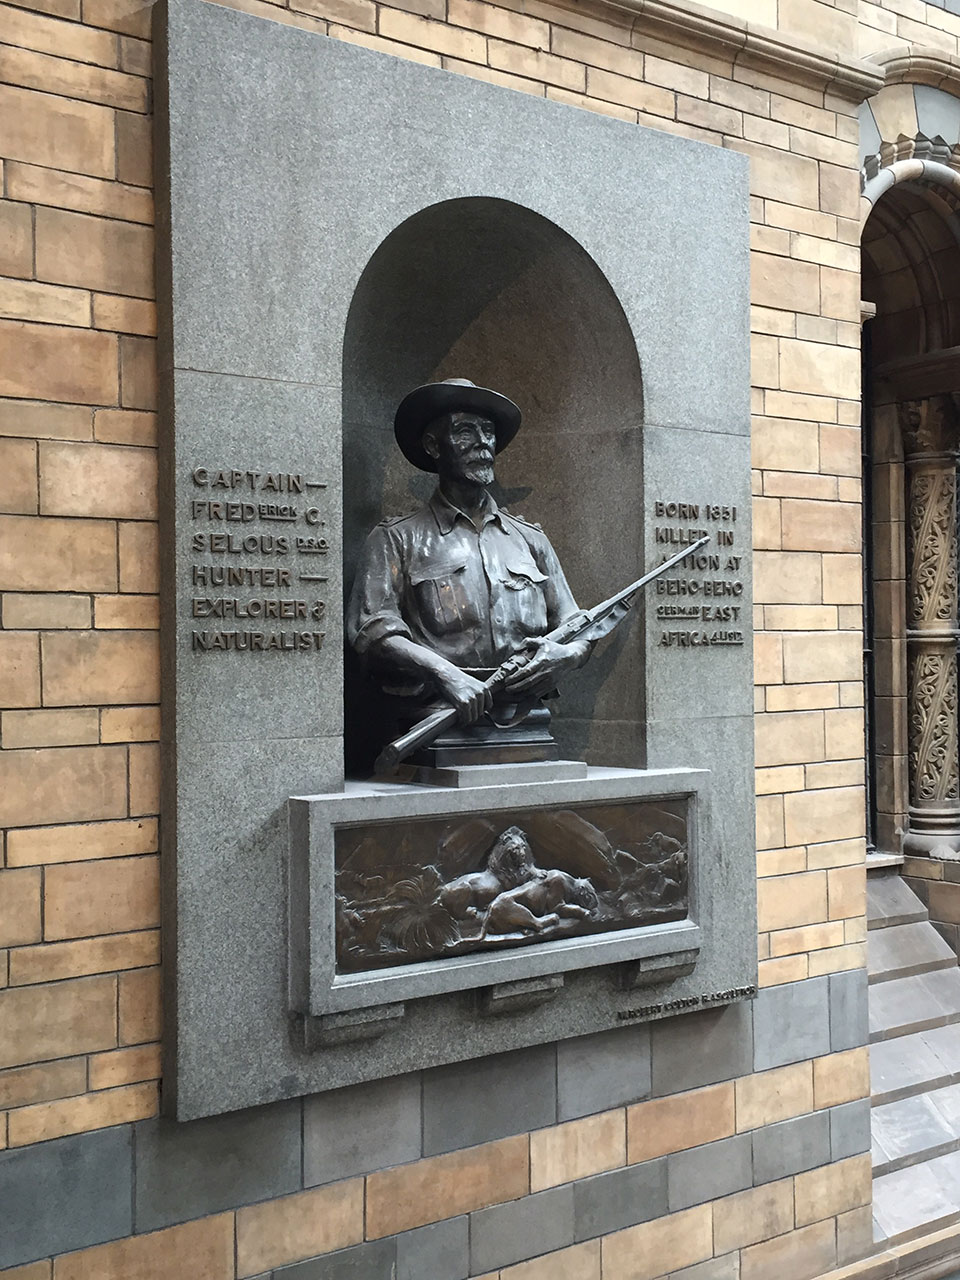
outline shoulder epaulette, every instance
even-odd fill
[[[539,532],[543,532],[542,526],[538,523],[529,521],[523,517],[501,508],[502,513],[515,522],[528,528],[531,528]]]
[[[379,526],[392,526],[409,519],[416,513],[411,512],[406,514],[385,517],[379,522]]]

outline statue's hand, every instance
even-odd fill
[[[483,683],[451,664],[449,668],[436,676],[444,695],[457,710],[460,722],[467,725],[474,722],[492,706],[492,694]]]
[[[504,687],[511,694],[520,697],[540,697],[554,689],[563,677],[580,666],[584,658],[584,649],[581,643],[562,644],[546,638],[540,638],[529,642],[534,648],[533,656],[506,683]]]

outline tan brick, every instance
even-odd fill
[[[809,977],[809,967],[807,954],[767,959],[761,959],[758,966],[758,986],[762,988],[801,981]]]
[[[862,562],[859,554],[828,554],[823,556],[823,600],[830,603],[859,605],[862,600]]]
[[[108,595],[95,597],[94,606],[95,627],[99,629],[151,629],[156,630],[159,626],[159,598],[154,595]]]
[[[0,317],[82,327],[89,327],[91,323],[91,302],[89,293],[84,290],[67,288],[26,280],[0,280]]]
[[[740,1280],[805,1280],[809,1280],[831,1270],[836,1262],[835,1230],[832,1223],[822,1222],[749,1247],[742,1252]]]
[[[95,411],[94,422],[94,436],[98,442],[128,445],[156,446],[157,441],[156,413],[121,409],[105,409]]]
[[[757,603],[820,603],[822,590],[821,563],[819,555],[799,552],[759,551],[754,555],[754,597]]]
[[[118,383],[118,350],[116,337],[105,333],[22,321],[0,320],[0,395],[91,404],[116,404]],[[70,360],[64,359],[64,351],[70,351]]]
[[[482,63],[486,61],[486,40],[481,34],[448,27],[445,23],[432,21],[415,14],[406,13],[396,9],[382,8],[380,12],[379,30],[382,37],[471,61]]]
[[[621,1109],[572,1121],[532,1133],[530,1139],[530,1166],[531,1188],[534,1192],[621,1166],[626,1162],[626,1115]]]
[[[64,169],[73,168],[97,177],[112,177],[114,168],[114,141],[112,111],[102,106],[79,102],[24,88],[2,85],[0,89],[0,132],[4,140],[4,155],[10,159]]]
[[[825,316],[833,317],[843,321],[852,322],[859,319],[860,301],[860,273],[837,269],[829,266],[820,266],[821,295],[821,313]],[[859,466],[857,471],[850,474],[859,474]]]
[[[105,743],[112,742],[145,742],[158,740],[160,735],[160,708],[151,706],[135,706],[123,708],[105,708],[101,713],[100,740]]]
[[[158,824],[156,819],[142,818],[132,820],[46,827],[9,831],[7,837],[7,865],[19,866],[120,857],[156,852],[158,845]],[[124,753],[118,753],[116,758],[122,760]]]
[[[152,194],[143,188],[9,160],[5,166],[7,190],[12,199],[129,221],[149,224],[153,222],[154,212]],[[30,250],[30,268],[25,274],[32,274],[32,233],[31,229]]]
[[[826,758],[833,760],[862,759],[864,754],[864,717],[861,708],[847,708],[824,711],[824,719]]]
[[[732,1084],[726,1083],[636,1104],[627,1109],[627,1159],[629,1163],[636,1163],[729,1136],[734,1133],[734,1090]]]
[[[587,67],[587,92],[590,96],[619,103],[651,114],[673,116],[673,96],[668,91],[605,70]]]
[[[601,1241],[593,1240],[557,1251],[502,1269],[499,1273],[500,1280],[601,1280]]]
[[[205,1280],[234,1280],[234,1218],[231,1212],[151,1233],[129,1237],[118,1241],[58,1257],[54,1261],[54,1280],[170,1280],[174,1277],[201,1277]],[[84,0],[85,12],[91,0]]]
[[[121,523],[118,528],[119,540],[119,552],[120,590],[124,592],[143,593],[157,592],[159,588],[159,561],[158,538],[156,525],[149,523]]]
[[[827,881],[825,872],[816,871],[797,875],[763,879],[758,885],[758,906],[759,926],[761,930],[780,930],[822,921],[827,918]],[[787,844],[803,843],[792,838],[789,830],[784,830]],[[784,811],[794,795],[804,795],[804,793],[792,793],[784,798]]]
[[[238,1209],[236,1216],[237,1272],[238,1277],[248,1277],[267,1269],[314,1255],[326,1253],[361,1241],[364,1235],[364,1179],[355,1179]]]
[[[17,948],[23,945],[39,941],[41,936],[41,885],[39,869],[0,870],[0,946]]]
[[[0,75],[6,83],[59,94],[65,97],[143,112],[148,109],[148,82],[140,76],[129,75],[122,72],[20,48],[0,45]]]
[[[782,679],[782,640],[780,636],[759,632],[754,635],[754,681],[759,685],[779,683]]]
[[[828,424],[821,424],[819,429],[820,439],[820,469],[826,473],[859,478],[861,473],[861,431],[857,428]]]
[[[816,1059],[813,1064],[814,1096],[815,1106],[819,1109],[870,1096],[869,1050],[866,1046]]]
[[[860,508],[854,504],[824,501],[784,499],[781,504],[782,541],[785,549],[803,551],[856,552],[860,549],[861,527]]]
[[[155,450],[103,444],[44,442],[40,446],[40,503],[43,514],[144,519],[156,514],[157,461]]]
[[[803,395],[791,392],[771,390],[764,393],[762,412],[767,416],[804,420],[835,422],[838,417],[837,401],[835,397]]]
[[[704,72],[682,64],[677,61],[665,60],[648,54],[644,60],[643,70],[644,78],[649,82],[696,97],[705,99],[710,97],[710,76]]]
[[[833,947],[842,944],[844,939],[843,922],[839,920],[830,920],[825,922],[777,931],[770,934],[770,955],[774,958],[825,947]]]
[[[712,1256],[712,1207],[707,1204],[604,1236],[601,1242],[604,1280],[645,1280],[701,1261]]]
[[[720,104],[677,94],[676,105],[676,118],[704,129],[728,135],[737,136],[742,134],[742,117],[738,111]],[[671,114],[667,110],[663,114]]]
[[[135,186],[151,188],[153,181],[151,119],[138,114],[127,112],[116,112],[117,178],[123,183]]]
[[[781,545],[780,505],[776,500],[754,497],[753,502],[753,544],[755,548],[779,550]]]
[[[360,31],[374,32],[376,28],[376,6],[372,0],[298,0],[291,5],[292,9],[317,16],[328,21],[340,23]]]
[[[0,438],[0,511],[8,513],[35,513],[37,509],[37,471],[36,446],[33,441],[13,438]]]
[[[742,1132],[762,1127],[812,1111],[814,1103],[812,1064],[807,1061],[740,1078],[735,1082],[737,1131]]]
[[[121,404],[127,409],[155,410],[157,402],[156,381],[156,339],[122,335],[120,339],[121,385]]]
[[[123,1046],[158,1041],[162,1033],[161,974],[159,968],[133,969],[119,975],[119,1044]]]
[[[723,1198],[714,1204],[714,1252],[721,1255],[789,1232],[794,1226],[794,1201],[793,1180],[789,1178]]]
[[[777,387],[779,383],[779,352],[778,339],[770,336],[754,334],[751,339],[751,382],[754,387]]]
[[[5,631],[0,633],[0,706],[7,708],[35,707],[40,704],[40,679],[38,637],[30,632]]]
[[[37,946],[19,948],[10,954],[10,986],[18,986],[157,965],[160,958],[160,943],[158,930],[148,930],[58,943],[46,942]]]
[[[775,714],[768,713],[755,719],[755,738],[756,750],[755,761],[758,766],[771,766],[806,762],[824,758],[823,713],[818,711]]]
[[[784,679],[792,683],[811,683],[827,681],[854,680],[862,677],[862,636],[857,632],[839,632],[834,634],[814,633],[796,633],[783,635]]]
[[[120,65],[123,70],[149,78],[153,73],[153,59],[151,42],[131,36],[121,35],[119,39],[120,53]]]
[[[156,1114],[158,1102],[157,1083],[147,1082],[110,1089],[102,1092],[24,1107],[11,1113],[8,1119],[8,1139],[10,1147],[21,1146],[73,1134],[149,1118]]]
[[[36,210],[36,270],[39,279],[89,288],[112,294],[127,294],[150,299],[154,294],[153,265],[153,233],[150,227],[137,223],[128,223],[65,210],[41,207]]]
[[[448,0],[447,21],[456,26],[466,27],[502,39],[536,48],[547,49],[550,45],[550,27],[548,23],[507,9],[474,0]]]
[[[129,751],[130,801],[130,813],[134,816],[155,814],[159,812],[160,798],[160,750],[157,744],[130,745]]]
[[[860,389],[859,351],[853,348],[835,347],[820,343],[780,339],[780,387],[784,390],[857,399]]]
[[[0,400],[0,435],[34,438],[92,439],[92,410],[86,407],[33,402],[21,399],[9,400]]]
[[[110,1048],[116,1044],[116,978],[105,976],[0,991],[0,1066],[15,1066]]]
[[[156,336],[157,328],[155,303],[137,298],[123,297],[109,294],[94,294],[93,299],[93,321],[96,328],[112,330],[122,333],[149,336]]]
[[[750,156],[750,190],[753,195],[777,200],[809,208],[817,208],[819,201],[819,179],[817,162],[807,157],[786,155],[779,149],[740,139],[730,139],[727,145]]]
[[[6,711],[0,714],[0,738],[4,749],[82,745],[99,743],[99,712],[94,708],[80,708],[75,710],[46,710]]]
[[[864,834],[864,796],[862,786],[831,789],[827,788],[808,792],[792,793],[784,798],[785,837],[788,844],[814,843],[831,839],[853,838]]]
[[[127,795],[126,750],[123,746],[77,747],[35,749],[0,753],[0,826],[22,826],[41,817],[48,823],[74,822],[126,816]]]
[[[633,124],[637,123],[638,113],[635,108],[628,107],[554,86],[548,85],[544,91],[548,100],[610,116]]]
[[[444,56],[441,63],[446,70],[490,83],[528,93],[540,97],[544,97],[544,87],[542,83],[507,74],[490,68]]]
[[[3,1280],[52,1280],[53,1259],[45,1259],[45,1260],[10,1269],[2,1272]],[[57,0],[50,0],[52,4]],[[18,4],[22,0],[17,0]]]
[[[159,1079],[161,1074],[161,1054],[159,1045],[143,1045],[92,1055],[89,1060],[90,1089],[114,1088],[126,1084]]]
[[[806,859],[804,846],[799,847],[776,849],[757,852],[757,862],[758,876],[781,875],[806,870]]]
[[[47,940],[60,940],[151,928],[159,924],[159,891],[158,858],[153,854],[126,859],[114,859],[47,866],[45,877],[44,904],[44,935]]]
[[[796,1192],[796,1221],[800,1227],[870,1203],[872,1189],[870,1154],[864,1154],[797,1175],[795,1182]]]
[[[757,769],[755,773],[755,786],[757,795],[779,794],[787,791],[803,789],[804,779],[803,765],[791,765]]]
[[[45,16],[2,5],[0,9],[0,28],[4,33],[4,42],[11,46],[34,50],[80,61],[109,67],[116,66],[117,48],[115,39],[110,35],[73,22],[60,22]]]
[[[629,46],[629,38],[624,42],[622,30],[605,27],[603,37],[569,29],[568,24],[557,21],[553,26],[551,50],[560,57],[618,74],[639,81],[643,79],[644,58],[641,52]]]
[[[819,425],[814,423],[762,417],[758,417],[752,422],[751,441],[752,464],[757,468],[816,472],[819,467]]]
[[[805,711],[837,707],[838,700],[838,684],[831,682],[824,683],[790,685],[768,688],[766,698],[766,708],[768,712]]]
[[[9,199],[0,203],[0,274],[20,278],[31,277],[33,273],[33,235],[32,212],[27,204],[12,203],[18,198],[10,189],[7,177]],[[10,161],[5,165],[8,175]]]
[[[756,846],[758,850],[781,848],[784,844],[783,807],[783,797],[776,795],[757,796],[756,803]]]
[[[529,1190],[528,1138],[523,1135],[423,1160],[416,1163],[369,1175],[367,1182],[366,1232],[369,1239],[377,1238],[525,1195]]]
[[[863,968],[867,965],[866,946],[864,942],[857,942],[810,953],[808,968],[811,977]]]
[[[837,607],[821,605],[767,605],[764,610],[764,625],[772,631],[800,630],[804,631],[823,630],[836,630],[838,621]]]
[[[159,667],[157,635],[147,631],[65,631],[42,634],[43,667],[43,697],[45,706],[122,705],[137,703],[156,703],[159,699]]]
[[[34,1103],[83,1093],[87,1086],[87,1075],[85,1061],[79,1057],[46,1064],[25,1066],[0,1072],[0,1108],[17,1107]]]
[[[544,52],[492,39],[488,42],[488,57],[490,65],[498,69],[581,93],[586,92],[586,69],[582,64]]]

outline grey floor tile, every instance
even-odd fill
[[[953,1133],[950,1126],[924,1093],[889,1104],[873,1108],[871,1123],[873,1139],[882,1154],[882,1160],[874,1165],[878,1173],[889,1172],[887,1167],[953,1141]]]
[[[873,1191],[874,1216],[884,1238],[894,1238],[925,1229],[932,1229],[960,1213],[960,1204],[943,1185],[933,1170],[925,1163],[888,1174],[874,1180]]]
[[[926,971],[932,966],[943,967],[957,966],[957,956],[932,925],[925,921],[869,931],[867,940],[868,966],[871,982],[905,976]]]
[[[913,1092],[950,1083],[951,1072],[929,1041],[937,1032],[915,1034],[873,1044],[870,1049],[871,1089],[875,1102],[892,1101]]]

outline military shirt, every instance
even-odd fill
[[[347,637],[358,653],[365,654],[387,637],[399,635],[438,653],[461,669],[495,668],[518,651],[528,638],[544,635],[579,610],[547,536],[538,528],[500,509],[490,496],[478,527],[466,514],[448,502],[438,489],[425,507],[408,517],[383,521],[368,536],[347,610]]]

